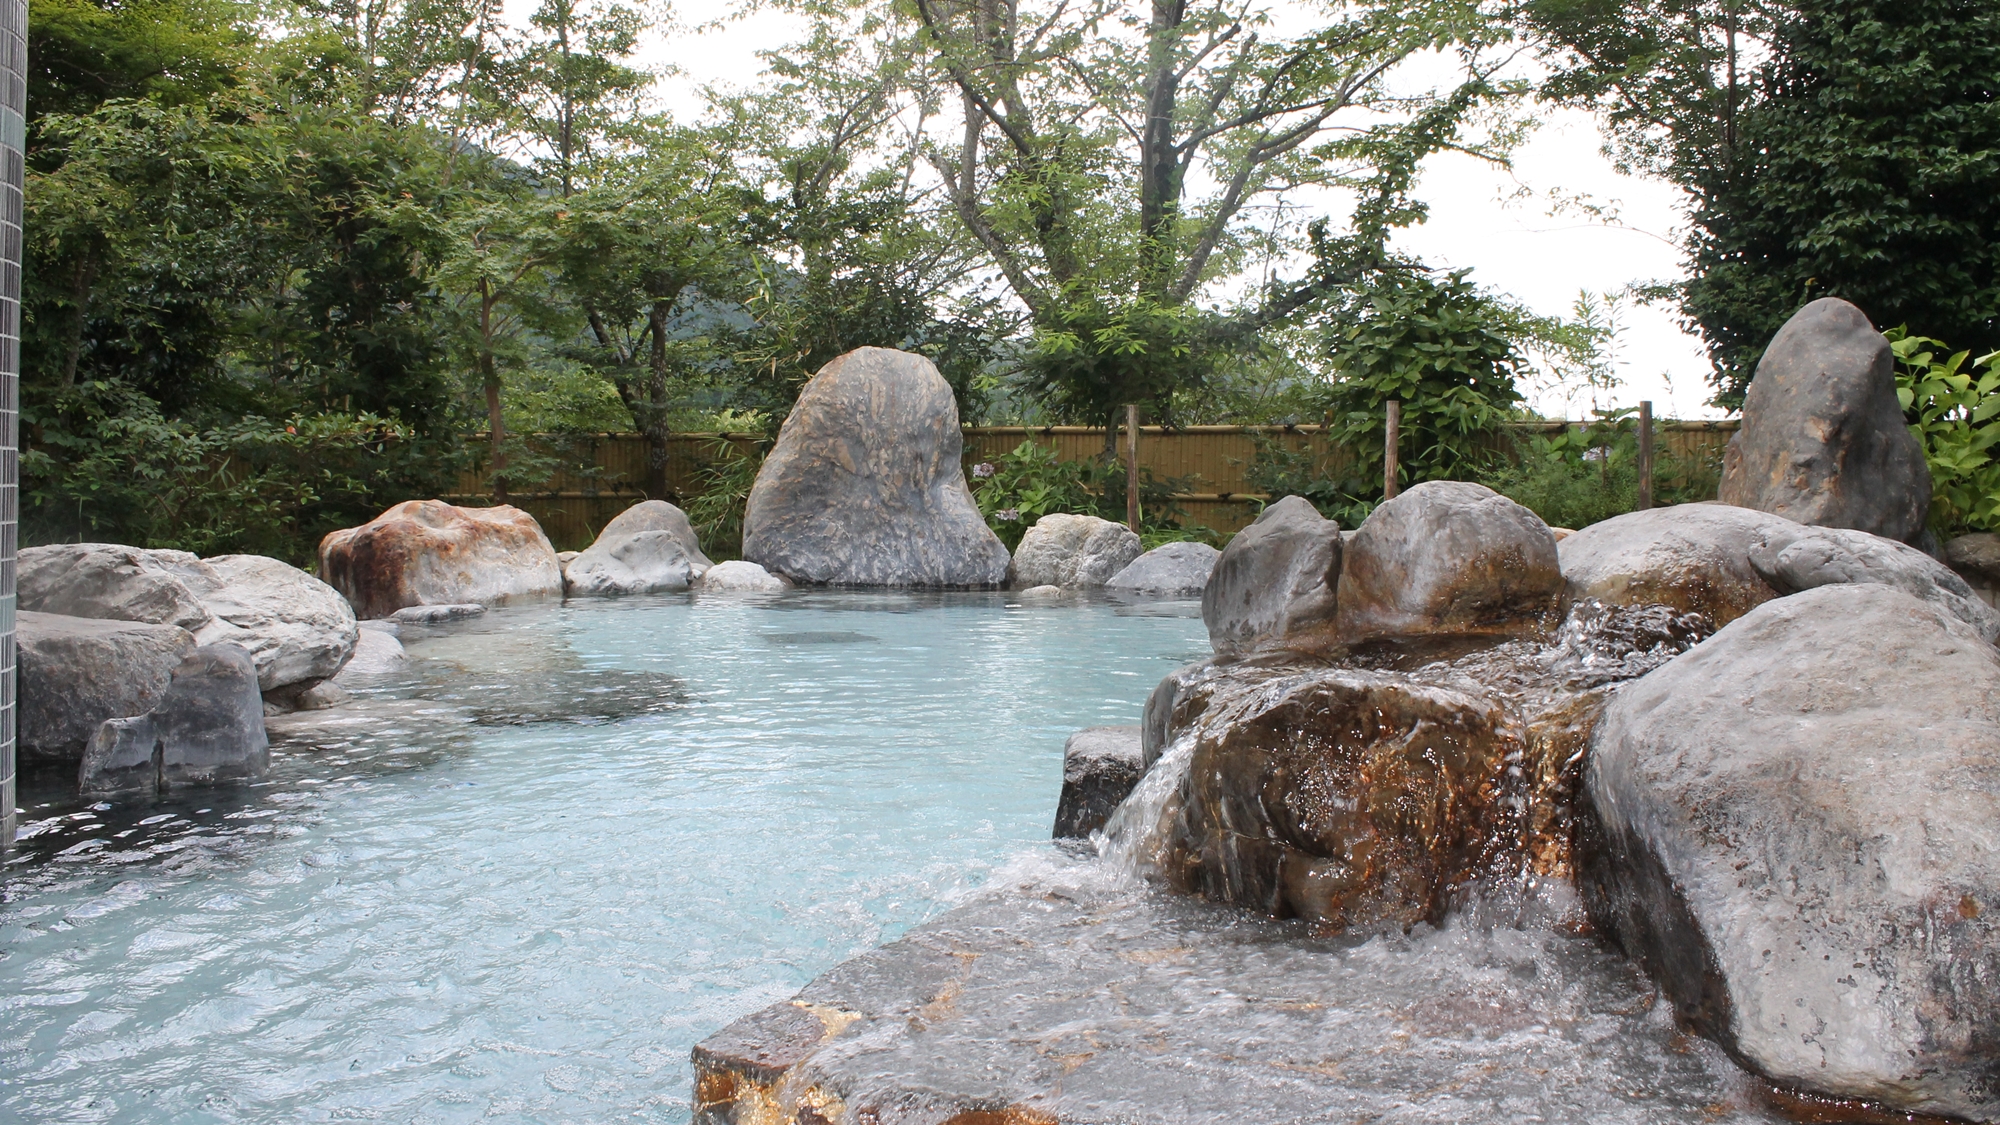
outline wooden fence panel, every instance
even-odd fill
[[[1140,463],[1157,478],[1183,481],[1176,500],[1194,522],[1224,532],[1235,532],[1254,518],[1267,497],[1252,490],[1245,479],[1260,438],[1292,450],[1306,450],[1337,461],[1345,451],[1330,447],[1322,426],[1303,425],[1290,427],[1194,426],[1170,431],[1152,426],[1140,427]],[[645,497],[649,449],[638,434],[595,434],[539,438],[545,449],[587,469],[563,469],[534,489],[510,492],[509,501],[535,515],[559,549],[581,549],[617,514]],[[1104,448],[1104,430],[1092,427],[985,427],[965,430],[966,464],[997,458],[1029,440],[1054,450],[1062,460],[1098,457]],[[748,454],[758,442],[752,434],[676,434],[670,439],[666,477],[671,499],[681,503],[700,492],[702,468],[718,459],[725,445]],[[1719,465],[1722,450],[1737,428],[1736,420],[1659,423],[1657,445],[1684,466]],[[492,502],[491,486],[483,468],[463,474],[447,500],[474,505]],[[1125,437],[1118,433],[1118,451],[1123,458]],[[1535,424],[1550,431],[1565,423]]]

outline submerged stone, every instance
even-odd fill
[[[744,515],[743,557],[800,584],[892,587],[997,588],[1007,580],[1008,552],[982,518],[965,480],[961,463],[962,439],[953,391],[927,358],[890,349],[860,348],[830,361],[806,384],[757,476]]]
[[[1718,1052],[1687,1041],[1653,1011],[1652,993],[1621,957],[1537,919],[1521,927],[1461,925],[1363,940],[1318,938],[1298,923],[1272,923],[1186,899],[1108,887],[1100,874],[1040,870],[1010,879],[888,945],[836,966],[789,1000],[739,1019],[694,1047],[696,1125],[1106,1125],[1266,1125],[1329,1122],[1443,1122],[1488,1125],[1534,1120],[1601,1125],[1743,1125],[1784,1121]]]
[[[1618,694],[1593,738],[1584,792],[1593,815],[1582,851],[1582,882],[1593,919],[1654,976],[1684,1022],[1778,1083],[1836,1096],[1867,1099],[1904,1111],[2000,1121],[1993,1058],[2000,1034],[2000,856],[1992,834],[2000,809],[2000,652],[1952,614],[1891,587],[1867,583],[1824,586],[1765,604]]]
[[[1839,298],[1821,298],[1798,310],[1773,338],[1760,361],[1744,400],[1742,426],[1726,448],[1719,497],[1724,503],[1770,512],[1804,524],[1857,529],[1908,543],[1923,534],[1933,486],[1923,453],[1908,427],[1898,398],[1891,347],[1859,308]]]
[[[1140,728],[1136,726],[1091,727],[1071,735],[1065,742],[1063,780],[1052,834],[1054,838],[1084,838],[1101,829],[1112,812],[1130,793],[1143,772],[1143,755]]]

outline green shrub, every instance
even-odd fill
[[[1093,515],[1123,523],[1126,517],[1127,468],[1121,463],[1092,460],[1064,461],[1052,449],[1026,439],[1009,454],[971,466],[968,473],[981,514],[1010,551],[1017,549],[1027,530],[1045,514],[1063,513]],[[1142,468],[1140,482],[1142,533],[1174,534],[1189,537],[1213,537],[1215,533],[1205,528],[1187,527],[1187,513],[1172,499],[1175,493],[1187,490],[1186,478],[1156,479],[1149,470]]]
[[[1550,526],[1575,529],[1638,509],[1639,476],[1636,410],[1626,408],[1600,412],[1593,422],[1555,434],[1530,434],[1518,443],[1513,458],[1488,467],[1476,479],[1537,513]],[[1657,447],[1654,471],[1654,504],[1661,506],[1714,498],[1720,466],[1685,464],[1666,449]]]
[[[731,440],[718,438],[708,444],[708,458],[698,473],[699,490],[686,504],[685,511],[696,531],[705,553],[717,562],[740,557],[745,509],[748,497],[768,451],[768,445],[759,442],[748,451]]]
[[[1968,362],[1969,352],[1961,351],[1947,356],[1942,341],[1910,334],[1899,326],[1886,332],[1896,359],[1898,395],[1911,429],[1924,451],[1933,480],[1929,526],[1942,539],[1970,532],[2000,530],[2000,463],[1993,458],[1992,448],[2000,439],[2000,351]]]

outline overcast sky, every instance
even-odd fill
[[[1398,237],[1398,244],[1436,265],[1471,268],[1476,283],[1511,295],[1540,314],[1567,314],[1580,291],[1617,292],[1631,284],[1680,277],[1680,255],[1673,240],[1680,217],[1677,191],[1662,183],[1619,175],[1601,152],[1601,136],[1589,114],[1549,110],[1532,138],[1516,154],[1511,171],[1451,153],[1429,160],[1416,193],[1432,206],[1429,222]],[[1667,311],[1629,303],[1623,310],[1616,358],[1623,384],[1594,404],[1587,393],[1566,400],[1559,394],[1540,394],[1531,405],[1547,416],[1581,418],[1594,406],[1631,405],[1650,398],[1657,417],[1719,417],[1720,412],[1706,405],[1705,361],[1698,340],[1682,332]],[[708,33],[651,37],[637,62],[650,69],[679,71],[660,82],[660,101],[684,121],[700,116],[702,83],[748,85],[762,69],[755,51],[780,45],[791,37],[792,25],[784,16],[761,13]],[[1617,211],[1615,224],[1576,214],[1549,215],[1550,193],[1588,197]],[[680,0],[675,13],[684,26],[717,20],[739,6],[731,0]],[[1536,197],[1516,200],[1524,186]]]

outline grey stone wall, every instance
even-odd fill
[[[16,559],[18,520],[18,405],[20,312],[26,87],[25,83],[27,6],[25,0],[0,0],[0,848],[13,841],[17,801],[16,752],[17,686],[15,632]]]

